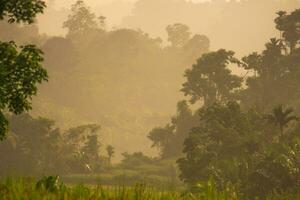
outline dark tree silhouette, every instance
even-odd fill
[[[168,40],[174,48],[175,47],[182,47],[190,40],[191,34],[188,26],[187,26],[183,24],[178,23],[171,25],[167,26],[166,30],[168,34]]]
[[[235,64],[240,62],[234,57],[234,52],[221,49],[217,51],[205,54],[197,60],[197,63],[192,66],[192,69],[188,69],[185,73],[186,81],[183,85],[182,92],[187,96],[191,97],[190,101],[193,103],[197,102],[199,100],[203,100],[204,105],[210,105],[216,102],[225,102],[231,99],[234,94],[234,90],[239,88],[241,85],[242,79],[237,76],[232,74],[231,70],[228,68],[230,64]]]
[[[299,118],[294,115],[291,114],[295,111],[291,108],[284,109],[284,107],[283,105],[279,105],[273,109],[272,114],[268,115],[268,118],[271,123],[273,123],[279,127],[280,129],[281,136],[285,135],[284,134],[284,130],[286,126],[287,127],[289,123],[293,121],[297,121],[298,119]]]
[[[111,160],[115,153],[114,147],[112,145],[108,145],[106,148],[107,153],[109,160],[110,164],[111,162]]]
[[[297,44],[300,39],[300,30],[299,32],[300,26],[300,9],[298,9],[288,14],[286,13],[288,12],[282,11],[277,12],[278,17],[275,19],[276,27],[277,29],[281,31],[282,35],[282,36],[288,44],[290,48],[290,50],[292,53],[295,49]]]

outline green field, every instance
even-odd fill
[[[187,200],[201,199],[199,200],[230,199],[237,199],[237,195],[233,191],[227,190],[219,193],[215,188],[213,183],[209,183],[201,186],[201,192],[196,194],[188,193],[190,192],[166,191],[162,191],[153,187],[148,186],[142,183],[130,187],[120,186],[96,186],[72,185],[72,186],[59,183],[54,176],[37,181],[31,178],[8,178],[2,181],[0,185],[0,193],[1,199],[6,200],[62,200],[60,199],[69,200],[128,200],[174,200],[178,199]]]
[[[192,193],[185,190],[180,191],[170,190],[161,190],[147,185],[143,183],[137,184],[133,186],[119,186],[81,185],[66,185],[61,182],[60,183],[56,177],[46,177],[38,181],[37,181],[32,178],[9,178],[3,179],[0,183],[0,194],[1,200],[236,200],[243,199],[235,192],[233,188],[228,187],[221,191],[218,191],[213,181],[203,184],[199,184],[196,192]],[[273,196],[268,198],[267,200],[295,200],[300,199],[300,195],[293,194],[292,196],[283,194],[274,194]]]

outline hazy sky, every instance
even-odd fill
[[[86,3],[91,6],[101,6],[112,3],[118,1],[116,0],[85,0]],[[68,7],[72,4],[78,0],[47,0],[50,1],[55,1],[55,6],[59,8],[60,7]],[[197,2],[210,1],[208,0],[178,0],[181,1],[188,1]],[[136,2],[138,0],[122,0],[123,2],[127,2],[132,3]],[[118,2],[120,2],[119,0]]]
[[[114,2],[116,0],[85,0],[86,3],[91,6],[98,6],[103,5]],[[75,0],[55,0],[55,6],[58,7],[68,7],[75,2],[77,1]],[[134,2],[137,0],[122,0],[125,2]]]
[[[142,0],[137,4],[134,3],[138,0],[83,0],[97,16],[103,15],[107,17],[107,29],[127,27],[136,29],[139,28],[154,37],[163,37],[165,40],[166,34],[164,30],[167,25],[179,22],[188,25],[194,33],[203,34],[207,35],[211,40],[211,49],[224,48],[232,49],[242,54],[248,53],[255,50],[261,50],[264,46],[265,42],[271,37],[278,36],[278,32],[274,29],[274,20],[276,13],[279,9],[290,10],[296,9],[300,5],[298,0],[249,0],[240,5],[230,3],[226,6],[216,0],[217,3],[204,6],[194,3],[184,3],[185,1],[202,2],[208,0]],[[45,14],[39,17],[40,32],[50,35],[63,35],[67,32],[62,27],[63,21],[67,20],[70,6],[78,0],[48,0],[48,8]],[[252,15],[254,11],[256,14]]]
[[[66,33],[62,28],[62,23],[67,17],[69,13],[69,10],[72,4],[73,4],[78,0],[46,0],[48,7],[44,15],[39,16],[40,33],[45,33],[49,35],[62,35]],[[98,15],[103,15],[107,17],[107,21],[110,27],[118,27],[122,22],[123,18],[131,14],[133,7],[134,9],[134,3],[139,0],[84,0],[85,3],[90,7],[92,11]],[[179,0],[177,1],[198,2],[204,2],[210,0]]]

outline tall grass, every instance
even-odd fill
[[[156,188],[147,186],[146,184],[137,184],[133,187],[119,186],[110,187],[78,185],[72,186],[67,186],[63,183],[59,183],[57,177],[46,177],[37,182],[31,178],[7,178],[1,181],[0,182],[0,200],[244,200],[235,191],[233,187],[228,187],[222,191],[218,191],[213,181],[210,181],[206,183],[197,185],[193,193],[188,192],[168,191],[161,191]],[[300,200],[300,191],[293,191],[295,192],[275,193],[269,196],[268,200]]]
[[[220,192],[217,191],[213,183],[203,184],[199,187],[200,191],[196,194],[176,192],[177,191],[160,191],[157,189],[149,187],[145,184],[137,184],[132,187],[119,186],[117,187],[87,186],[81,185],[71,186],[67,186],[61,183],[58,183],[56,179],[52,177],[48,178],[45,178],[37,182],[33,179],[29,178],[8,178],[0,182],[0,199],[3,200],[236,200],[237,198],[235,194],[231,191],[227,190]]]

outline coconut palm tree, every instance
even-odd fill
[[[107,153],[109,160],[110,164],[111,162],[111,158],[113,157],[114,153],[115,153],[114,148],[112,145],[108,145],[106,148]]]
[[[298,119],[299,118],[294,115],[291,114],[295,111],[291,108],[284,109],[284,107],[283,105],[279,105],[273,109],[272,114],[268,115],[268,117],[269,121],[273,123],[279,127],[280,129],[281,136],[283,136],[284,132],[284,128],[288,126],[289,123],[293,121],[297,121]]]

